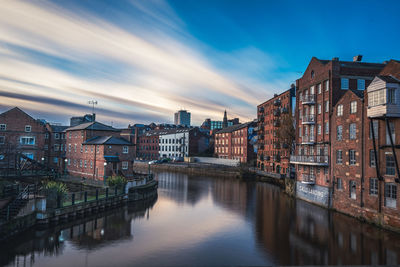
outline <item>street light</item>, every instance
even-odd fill
[[[106,181],[107,177],[106,174],[106,170],[107,162],[104,162],[104,177],[103,175],[104,186],[106,186]]]
[[[64,171],[65,176],[67,173],[67,165],[68,159],[66,157],[64,160],[65,164],[64,168],[65,166]]]

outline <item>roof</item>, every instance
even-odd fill
[[[104,158],[106,161],[107,162],[118,162],[120,161],[118,156],[104,156]]]
[[[121,131],[117,129],[107,125],[94,121],[96,122],[91,122],[80,124],[79,125],[67,128],[66,131],[83,130],[87,130],[106,131]]]
[[[148,136],[159,135],[163,135],[172,134],[188,132],[196,128],[173,128],[171,129],[163,129],[151,130],[147,132],[144,133],[144,135]]]
[[[97,145],[134,145],[125,139],[117,137],[109,136],[97,136],[87,140],[82,144]]]
[[[50,125],[52,131],[55,132],[62,132],[68,128],[69,126],[54,125]]]
[[[248,122],[240,124],[230,126],[223,129],[217,132],[216,133],[216,134],[225,133],[233,132],[240,129],[250,126],[251,126],[252,123],[254,123],[254,121],[249,121],[251,122]]]
[[[400,83],[400,80],[398,80],[392,76],[382,75],[377,75],[378,78],[388,83]]]
[[[345,67],[368,68],[381,68],[385,66],[385,64],[379,63],[372,63],[357,61],[356,62],[352,61],[328,60],[324,60],[316,58],[321,64],[325,65],[328,63],[332,61],[335,62],[339,62],[341,67]]]

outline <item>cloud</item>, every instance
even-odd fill
[[[90,112],[88,100],[95,99],[99,102],[97,114],[109,118],[116,116],[115,120],[124,125],[130,123],[155,121],[162,122],[171,122],[174,112],[183,106],[191,111],[195,123],[200,124],[205,117],[220,118],[224,109],[229,106],[228,113],[247,121],[255,116],[256,105],[265,100],[260,97],[268,95],[274,85],[259,79],[265,69],[271,70],[274,60],[256,48],[250,48],[231,55],[216,52],[212,54],[223,60],[226,64],[218,64],[204,53],[204,44],[200,43],[185,30],[185,24],[164,1],[134,1],[129,3],[137,14],[141,14],[140,19],[133,17],[123,10],[115,11],[125,20],[123,25],[110,18],[74,5],[62,7],[53,3],[40,1],[4,1],[0,8],[0,78],[0,91],[2,96],[16,101],[18,97],[30,103],[53,105],[59,116],[70,117],[75,111]]]

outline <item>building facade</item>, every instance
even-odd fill
[[[178,110],[174,115],[174,121],[175,125],[181,125],[179,126],[189,127],[191,123],[191,113],[186,110]]]
[[[354,58],[354,62],[341,61],[337,58],[330,60],[320,60],[313,57],[302,77],[296,81],[297,90],[296,95],[296,123],[297,127],[296,132],[296,146],[295,155],[291,156],[290,162],[296,165],[296,191],[299,198],[325,206],[331,206],[332,199],[331,198],[333,182],[333,167],[332,162],[333,158],[332,139],[336,130],[332,128],[333,120],[333,108],[343,96],[350,90],[357,92],[364,91],[372,80],[383,68],[385,64],[371,63],[363,63],[360,56]]]
[[[293,141],[289,137],[290,131],[293,131],[294,123],[293,114],[295,113],[293,110],[293,104],[295,101],[295,86],[280,94],[257,106],[258,126],[257,163],[257,168],[271,174],[289,174],[290,170],[290,155],[293,148]]]
[[[228,127],[219,131],[215,133],[215,147],[214,151],[215,155],[219,158],[231,159],[240,160],[241,163],[246,163],[250,161],[255,158],[254,148],[250,141],[255,127],[256,127],[256,122],[252,121],[247,123],[240,124]]]

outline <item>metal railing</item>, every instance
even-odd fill
[[[290,157],[290,161],[291,163],[317,165],[328,165],[329,163],[329,157],[324,155],[293,155],[291,156]]]
[[[301,100],[302,104],[311,104],[315,103],[315,94],[306,94],[308,95],[303,95],[301,98]]]
[[[315,123],[316,116],[313,114],[311,115],[304,115],[302,118],[302,124],[308,124]]]
[[[302,178],[301,182],[307,184],[315,184],[316,178],[317,177],[313,174],[302,174]]]

